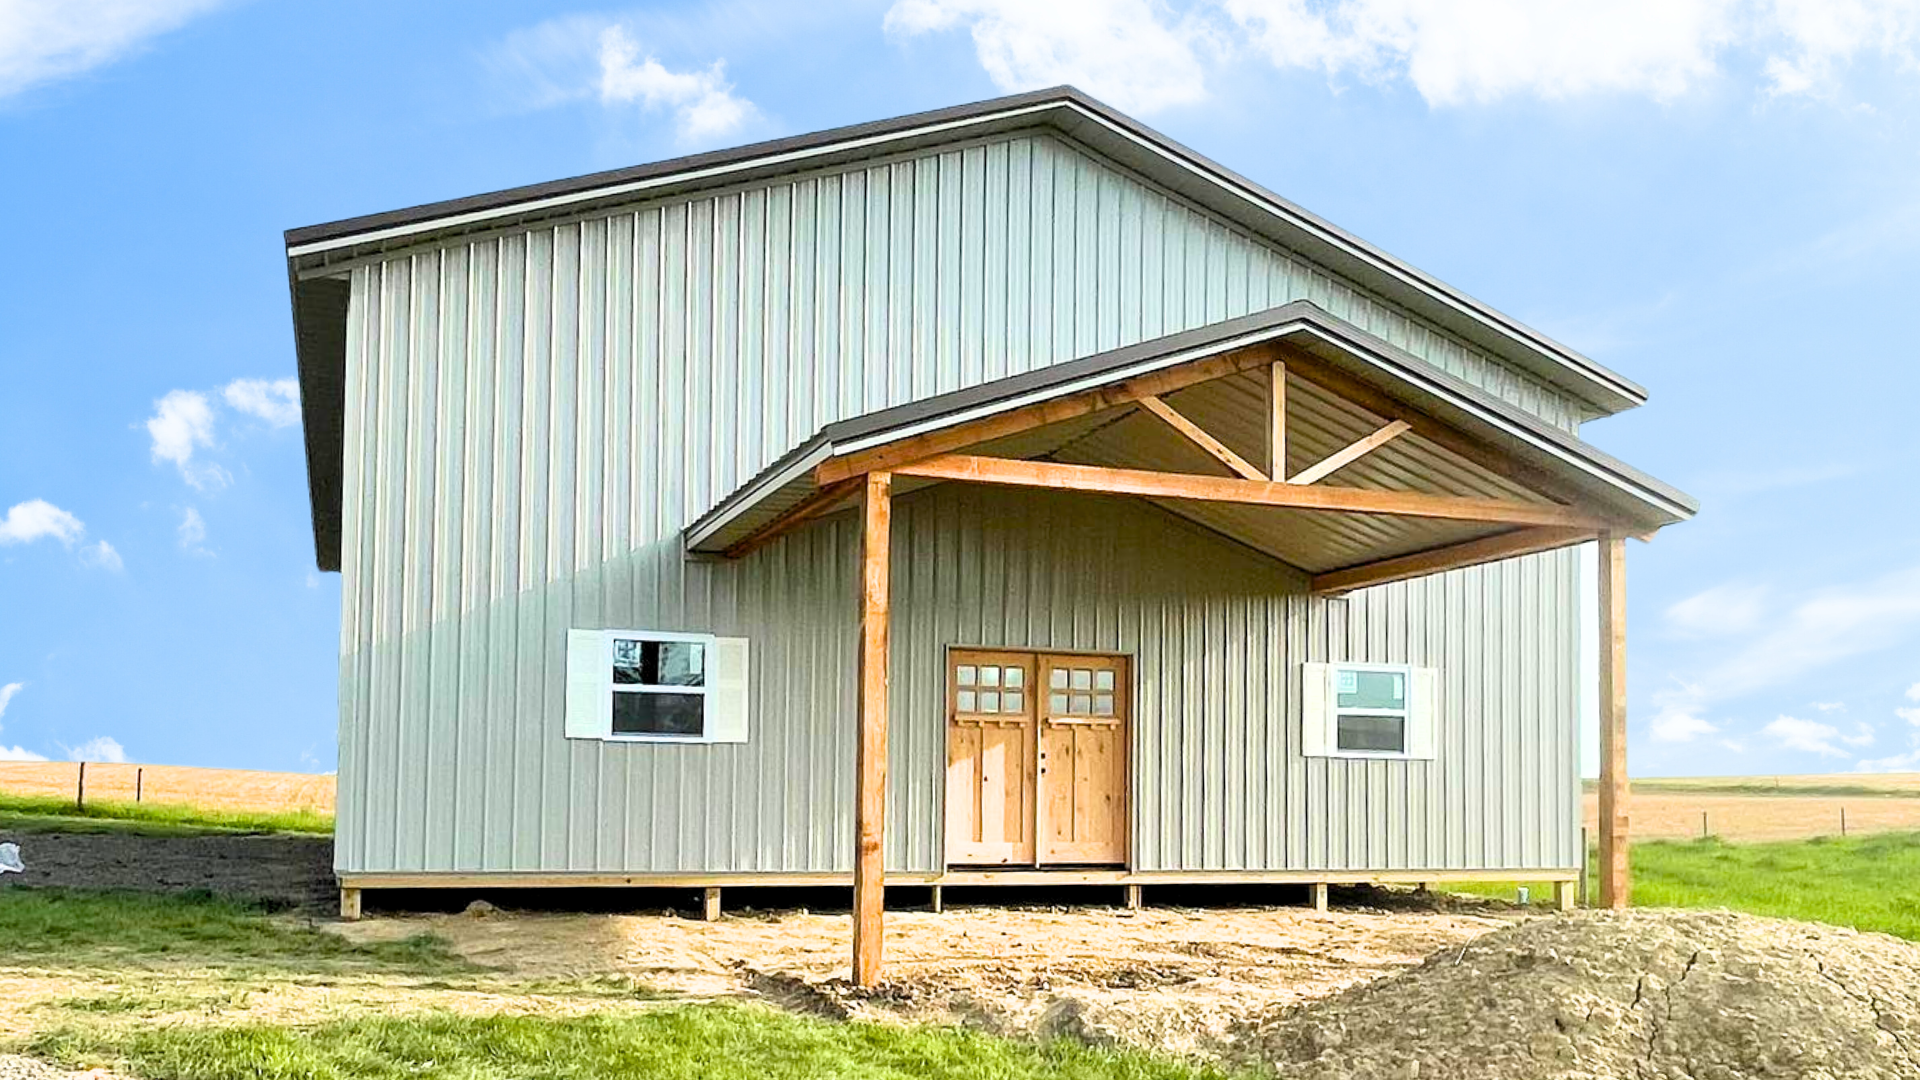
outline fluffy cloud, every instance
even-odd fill
[[[706,70],[672,71],[651,55],[643,56],[641,47],[621,25],[605,27],[599,34],[599,98],[605,105],[638,102],[647,109],[671,109],[681,137],[692,140],[708,139],[734,132],[755,114],[752,103],[731,93],[734,88],[724,78],[724,61],[716,61]]]
[[[184,512],[180,523],[176,529],[180,546],[189,549],[197,548],[206,538],[205,522],[195,507],[188,507]]]
[[[0,518],[0,545],[31,542],[43,538],[53,538],[70,548],[85,537],[86,527],[75,515],[44,500],[36,499],[14,505],[4,518]],[[123,563],[117,551],[105,540],[80,547],[79,557],[84,564],[100,566],[115,572],[123,570]]]
[[[1844,702],[1814,702],[1810,704],[1812,708],[1822,713],[1830,713],[1838,711],[1845,711],[1846,707]]]
[[[17,762],[42,762],[48,760],[45,756],[16,745],[11,747],[0,743],[0,762],[10,761]]]
[[[44,500],[35,499],[12,506],[4,519],[0,519],[0,545],[31,542],[43,538],[52,538],[70,546],[85,534],[85,526],[76,516]]]
[[[1655,695],[1656,714],[1649,725],[1653,738],[1660,742],[1683,743],[1720,732],[1720,727],[1699,715],[1705,709],[1696,690],[1688,689],[1665,692]]]
[[[1146,114],[1206,99],[1205,70],[1198,49],[1209,35],[1199,15],[1176,19],[1151,0],[1059,0],[1039,4],[1026,0],[897,0],[888,11],[883,25],[891,35],[912,36],[965,27],[971,35],[978,60],[996,86],[1010,93],[1070,82],[1126,111]]]
[[[276,428],[292,425],[300,421],[299,385],[296,379],[284,378],[272,381],[260,379],[240,379],[227,384],[222,393],[227,404],[238,411],[260,418]]]
[[[65,748],[68,760],[107,763],[124,763],[128,760],[123,747],[117,740],[106,736],[99,736],[77,746]]]
[[[1910,569],[1857,585],[1824,589],[1809,594],[1783,614],[1771,620],[1691,681],[1710,689],[1715,698],[1725,698],[1781,684],[1836,661],[1895,645],[1920,625],[1920,569]]]
[[[153,37],[170,30],[219,5],[222,0],[9,0],[0,6],[0,99],[40,83],[74,75],[123,57]]]
[[[1785,748],[1825,756],[1848,757],[1853,756],[1836,744],[1845,739],[1837,728],[1832,725],[1782,715],[1764,727],[1761,733]]]
[[[20,682],[13,682],[0,687],[0,717],[3,717],[12,699],[24,688],[25,684]]]
[[[197,391],[173,390],[155,402],[155,414],[145,422],[152,441],[151,452],[154,462],[167,461],[173,463],[187,483],[202,490],[221,487],[230,481],[230,476],[216,464],[196,465],[193,460],[197,447],[211,447],[214,443],[214,411],[206,395]]]

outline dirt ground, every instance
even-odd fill
[[[218,835],[179,837],[154,837],[115,833],[81,834],[0,831],[0,840],[18,843],[26,872],[0,877],[0,887],[37,886],[153,892],[205,890],[219,894],[320,911],[337,910],[338,894],[332,868],[331,837],[280,835]]]
[[[1840,835],[1843,808],[1849,834],[1920,829],[1920,799],[1911,793],[1899,796],[1738,795],[1685,791],[1663,791],[1652,788],[1634,791],[1629,811],[1633,838],[1645,840],[1683,840],[1701,837],[1703,813],[1708,833],[1726,840],[1740,842],[1791,840]],[[1597,836],[1597,796],[1587,794],[1585,819],[1590,835]]]
[[[92,800],[134,802],[138,774],[141,800],[162,803],[183,803],[210,810],[271,812],[310,809],[330,814],[335,808],[335,776],[329,775],[157,765],[118,764],[90,762],[86,768],[86,796]],[[79,765],[69,762],[0,762],[0,792],[18,795],[53,795],[70,798],[76,795]]]
[[[942,913],[899,911],[887,915],[886,986],[877,994],[856,993],[846,982],[851,929],[847,915],[800,912],[726,916],[713,923],[671,916],[514,913],[408,916],[332,926],[355,941],[399,938],[425,931],[443,936],[465,958],[526,978],[563,979],[620,975],[675,995],[759,997],[788,1008],[834,1016],[963,1023],[1005,1035],[1069,1035],[1097,1043],[1120,1043],[1182,1054],[1214,1055],[1235,1025],[1254,1014],[1320,997],[1409,968],[1435,952],[1452,949],[1521,917],[1504,907],[1466,903],[1415,907],[1401,894],[1399,909],[1343,907],[1322,914],[1302,907],[1222,908],[950,908]]]

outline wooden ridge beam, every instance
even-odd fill
[[[741,558],[830,510],[839,503],[859,493],[862,483],[858,477],[818,488],[795,505],[724,550],[724,557],[730,559]]]
[[[1231,470],[1246,479],[1261,481],[1267,480],[1268,476],[1190,419],[1176,410],[1158,396],[1149,394],[1139,398],[1139,404]]]
[[[1385,426],[1330,455],[1291,478],[1289,482],[1296,484],[1312,484],[1366,455],[1410,430],[1411,424],[1404,420],[1395,420]]]
[[[1134,404],[1144,397],[1164,395],[1189,386],[1269,365],[1273,354],[1270,346],[1257,346],[1207,358],[1048,401],[1044,401],[828,460],[815,467],[816,482],[822,486],[878,470],[887,470],[980,443],[1109,409]]]
[[[1598,531],[1608,524],[1566,506],[1405,492],[1320,486],[964,455],[943,455],[896,469],[898,475],[932,479],[1185,500],[1223,502],[1286,508],[1523,525],[1572,527]]]
[[[1338,594],[1366,587],[1427,576],[1431,574],[1569,546],[1594,539],[1596,533],[1590,530],[1562,527],[1533,527],[1518,529],[1490,536],[1316,574],[1311,579],[1310,590],[1317,594]]]

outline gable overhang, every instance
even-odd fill
[[[1272,242],[1576,398],[1596,415],[1611,414],[1645,402],[1645,389],[1573,350],[1439,281],[1251,181],[1068,86],[691,156],[292,229],[285,233],[298,364],[307,426],[307,452],[318,564],[325,570],[339,567],[340,446],[325,433],[340,428],[337,387],[344,381],[345,310],[334,282],[359,263],[456,238],[574,218],[637,202],[681,197],[1019,132],[1046,131],[1077,144],[1240,228]]]
[[[985,422],[1072,399],[1087,400],[1113,388],[1153,378],[1191,394],[1216,379],[1278,361],[1317,371],[1316,380],[1372,404],[1375,415],[1403,410],[1458,434],[1454,447],[1479,446],[1516,463],[1523,480],[1489,474],[1449,492],[1463,496],[1537,498],[1544,506],[1556,503],[1527,488],[1526,479],[1581,507],[1596,521],[1642,535],[1692,516],[1698,505],[1691,497],[1305,301],[830,424],[707,511],[684,531],[687,550],[694,554],[736,555],[799,510],[825,510],[853,495],[846,481],[866,463],[904,465],[940,434],[976,430]],[[1032,454],[1060,462],[1076,461],[1072,448],[1114,438],[1100,433],[1127,404],[1073,411],[1070,418],[1041,427],[1059,432],[1058,438],[1000,439],[998,449],[1015,457]],[[1432,534],[1434,543],[1486,538],[1496,530]],[[1171,374],[1203,365],[1209,381],[1187,384]],[[1431,459],[1452,458],[1443,447],[1429,447]],[[1464,467],[1455,462],[1435,465],[1460,475]],[[1106,457],[1082,464],[1115,465],[1110,449]],[[1158,463],[1144,459],[1128,463],[1154,469]],[[1424,467],[1409,458],[1401,473]]]

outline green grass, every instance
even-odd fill
[[[1784,842],[1732,843],[1719,839],[1643,842],[1632,845],[1632,898],[1635,906],[1731,909],[1753,914],[1822,922],[1920,940],[1920,832],[1888,832],[1848,838],[1826,837]],[[1515,883],[1489,882],[1460,886],[1457,891],[1512,900],[1518,887]],[[1551,886],[1530,886],[1535,904],[1551,904]],[[1590,850],[1589,877],[1598,880]]]
[[[28,1051],[71,1067],[120,1062],[138,1074],[193,1080],[401,1080],[487,1080],[532,1077],[572,1080],[642,1077],[664,1080],[884,1080],[1224,1080],[1228,1073],[1137,1053],[1094,1049],[1063,1041],[1041,1044],[1012,1041],[960,1029],[825,1021],[742,1005],[687,1005],[634,1013],[562,1018],[433,1014],[401,1018],[355,1017],[312,1027],[183,1025],[125,1029],[67,1025],[33,1039]]]
[[[69,798],[0,793],[0,832],[126,832],[144,835],[202,835],[212,833],[288,833],[332,835],[334,823],[332,815],[309,809],[275,812],[210,810],[177,803],[90,802],[78,809]]]
[[[1790,776],[1785,784],[1778,780],[1745,778],[1735,781],[1634,779],[1633,785],[1636,790],[1652,792],[1791,797],[1810,797],[1814,796],[1883,799],[1907,799],[1920,798],[1920,790],[1901,790],[1865,784],[1831,783],[1793,783]]]
[[[424,973],[472,970],[433,936],[420,935],[400,941],[361,945],[271,912],[261,906],[202,894],[148,895],[13,887],[0,890],[0,940],[11,943],[2,962],[8,966],[58,969],[150,967],[185,964],[201,967],[225,965],[309,972],[378,971]]]

